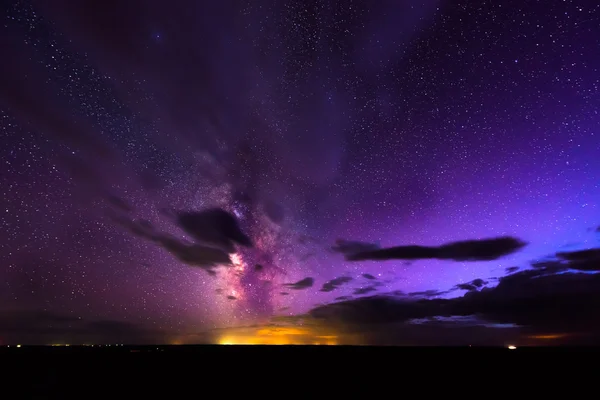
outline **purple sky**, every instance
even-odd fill
[[[5,310],[40,310],[90,318],[117,320],[182,332],[265,320],[268,316],[299,313],[370,284],[361,274],[370,273],[384,283],[378,292],[446,290],[461,282],[502,276],[506,267],[521,266],[562,249],[581,249],[595,246],[600,218],[600,59],[600,6],[588,2],[456,1],[292,1],[276,6],[274,1],[221,2],[209,6],[193,1],[106,1],[89,8],[76,1],[56,0],[51,3],[19,1],[3,11],[1,37],[12,63],[0,78],[0,164],[0,309]],[[235,214],[257,246],[239,252],[241,267],[218,269],[217,278],[183,263],[155,243],[133,235],[107,218],[109,194],[129,203],[133,217],[147,219],[160,230],[189,240],[162,210],[197,210],[219,206]],[[437,246],[452,241],[506,236],[518,237],[530,244],[518,253],[490,262],[403,261],[349,262],[329,250],[338,238],[377,243],[384,247],[409,244]],[[346,275],[355,279],[330,293],[318,292],[325,281]],[[314,287],[291,291],[280,285],[314,277]],[[269,207],[282,211],[284,220],[274,222],[264,210]]]

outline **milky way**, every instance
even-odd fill
[[[180,332],[266,320],[273,315],[294,314],[341,297],[375,292],[445,290],[459,283],[502,275],[506,267],[519,266],[563,248],[584,248],[598,239],[600,184],[600,6],[579,2],[372,1],[253,1],[205,5],[201,2],[108,1],[87,7],[76,1],[56,0],[51,3],[16,1],[3,9],[1,43],[7,55],[1,78],[0,306],[3,310],[32,309],[84,317],[128,321]],[[133,235],[110,218],[114,213],[147,222],[159,231],[185,242],[194,242],[173,220],[173,211],[196,211],[216,207],[232,213],[253,242],[253,247],[237,246],[230,266],[218,267],[216,276],[182,262],[155,242]],[[403,245],[439,246],[451,242],[513,235],[529,244],[522,250],[496,261],[348,261],[332,248],[341,239],[389,247]],[[313,278],[311,286],[286,285]]]

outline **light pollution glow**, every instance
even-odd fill
[[[222,336],[217,343],[224,345],[338,345],[338,336],[331,334],[317,334],[309,329],[305,328],[289,327],[265,327],[252,331],[234,333],[235,332]]]

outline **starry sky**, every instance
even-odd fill
[[[600,6],[591,1],[320,0],[195,2],[190,0],[104,1],[92,5],[72,0],[14,1],[2,5],[0,47],[5,55],[0,78],[0,308],[3,313],[46,313],[76,320],[98,321],[97,331],[127,324],[179,334],[265,322],[274,316],[295,316],[323,304],[379,293],[436,291],[443,297],[461,296],[465,291],[447,291],[464,282],[502,277],[508,267],[521,267],[561,250],[575,251],[597,246],[600,219],[600,58]],[[407,245],[438,246],[452,242],[514,236],[528,245],[504,256],[487,259],[349,260],[337,246],[353,240],[375,248]],[[236,246],[228,266],[205,267],[179,251],[196,239],[177,219],[177,214],[217,208],[229,212],[252,241],[252,246]]]

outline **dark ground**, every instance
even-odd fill
[[[591,365],[600,353],[599,349],[588,347],[519,348],[515,349],[474,347],[459,348],[423,347],[294,346],[200,346],[178,345],[174,346],[90,346],[50,347],[41,346],[1,347],[0,353],[3,369],[1,380],[21,394],[9,398],[45,399],[50,398],[136,398],[142,394],[169,398],[186,397],[197,391],[196,397],[211,397],[238,393],[280,396],[294,393],[300,397],[324,395],[323,390],[333,391],[339,396],[346,391],[352,393],[363,388],[367,390],[379,390],[380,384],[396,382],[405,386],[415,383],[422,387],[428,382],[436,382],[427,390],[438,390],[443,388],[439,382],[450,380],[457,382],[488,377],[499,383],[499,379],[517,380],[549,371],[562,374],[561,381],[569,378],[563,373],[581,370],[577,366]]]

